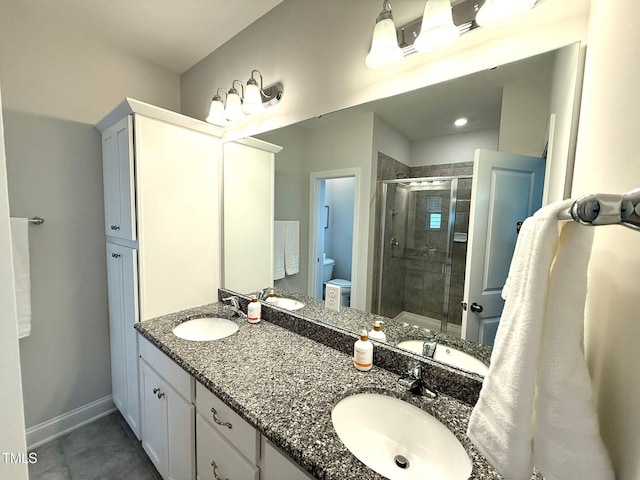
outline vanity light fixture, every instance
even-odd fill
[[[377,18],[373,33],[370,51],[366,57],[365,62],[368,67],[372,69],[379,70],[387,69],[400,62],[404,57],[402,49],[399,47],[398,42],[395,24],[393,18],[390,0],[383,0],[383,8]]]
[[[212,100],[206,122],[221,126],[225,126],[230,121],[240,120],[244,118],[248,115],[262,112],[266,108],[277,104],[281,100],[283,93],[283,87],[282,83],[276,83],[266,88],[263,87],[263,81],[261,73],[257,70],[252,70],[251,75],[245,87],[240,80],[233,80],[231,88],[227,91],[222,88],[218,88]],[[226,98],[224,103],[219,93],[221,90],[225,92]],[[256,74],[259,78],[259,84],[256,78]],[[240,84],[237,89],[236,84]]]
[[[380,70],[391,68],[407,56],[417,52],[427,53],[442,50],[454,43],[459,36],[479,27],[497,27],[505,25],[525,14],[544,0],[426,0],[423,17],[408,23],[396,29],[393,20],[390,0],[383,0],[383,11],[377,17],[370,51],[365,60],[366,65],[371,69]],[[402,44],[398,46],[398,36],[402,37]]]
[[[437,51],[446,48],[455,42],[460,35],[460,31],[453,21],[452,8],[450,0],[427,0],[425,6],[420,33],[414,42],[414,46],[417,51],[423,53],[428,53]]]

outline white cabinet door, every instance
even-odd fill
[[[163,390],[162,379],[144,360],[140,360],[140,385],[142,408],[142,446],[159,473],[165,478],[168,470],[167,415],[167,402],[165,398],[166,394]]]
[[[262,454],[261,480],[307,480],[314,479],[309,474],[304,471],[288,457],[286,456],[270,442],[263,437]]]
[[[169,457],[168,466],[168,478],[172,480],[193,480],[195,472],[195,440],[194,436],[195,428],[195,407],[181,396],[167,383],[163,381],[163,390],[166,395],[168,410],[167,429],[168,453]]]
[[[107,243],[107,269],[111,359],[112,381],[112,394],[114,403],[128,423],[136,436],[140,439],[138,384],[138,359],[137,336],[133,325],[138,321],[137,276],[137,250]]]
[[[136,240],[136,223],[134,178],[134,163],[132,133],[132,116],[128,115],[102,133],[104,194],[105,198],[105,231],[107,236],[129,240]]]
[[[195,408],[191,402],[183,397],[167,380],[163,375],[163,362],[153,362],[160,357],[167,358],[157,350],[149,358],[145,358],[146,348],[141,348],[140,371],[140,388],[142,407],[142,444],[145,451],[163,478],[167,480],[192,480],[195,475]],[[186,372],[182,371],[185,376],[193,381]],[[141,346],[147,341],[141,339]],[[151,367],[147,361],[151,362],[155,368]]]

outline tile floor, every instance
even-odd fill
[[[37,462],[29,465],[29,480],[161,480],[161,477],[144,452],[141,445],[120,414],[116,412],[108,415],[33,450],[37,455]]]

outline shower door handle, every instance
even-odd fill
[[[483,311],[483,306],[478,304],[475,302],[471,304],[470,309],[473,312],[478,313],[482,313]]]

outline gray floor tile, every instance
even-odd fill
[[[130,442],[125,432],[114,414],[110,414],[94,422],[64,436],[59,439],[63,452],[67,459],[92,448],[99,446],[111,446],[126,445]]]
[[[30,476],[33,478],[44,471],[59,468],[62,466],[66,466],[66,461],[59,440],[54,440],[31,451],[36,454],[37,459],[36,463],[29,464],[28,468]]]
[[[163,480],[149,459],[135,436],[119,413],[109,415],[66,435],[33,450],[37,454],[38,462],[29,465],[30,480]]]
[[[131,444],[118,447],[110,446],[96,446],[85,450],[72,456],[67,457],[68,467],[74,479],[91,480],[106,478],[118,479],[119,478],[128,478],[128,471],[132,465],[139,465],[146,469],[139,456]]]
[[[42,471],[32,472],[31,466],[29,468],[29,480],[74,480],[71,475],[70,471],[65,464],[53,466]]]

